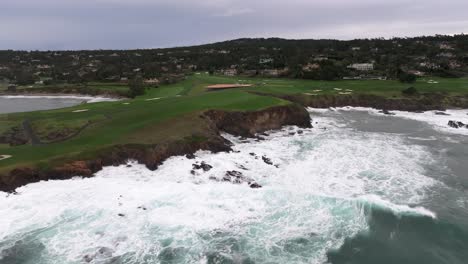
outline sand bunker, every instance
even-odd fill
[[[163,99],[161,98],[157,97],[159,98],[155,98],[145,99],[145,101],[151,101]]]
[[[254,86],[251,84],[218,84],[214,85],[211,85],[206,87],[206,88],[211,90],[222,89],[241,88]]]
[[[3,160],[13,157],[10,155],[0,155],[0,161]]]

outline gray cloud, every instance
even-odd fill
[[[462,33],[468,29],[468,20],[465,13],[468,8],[468,0],[447,0],[443,2],[432,0],[326,0],[268,0],[122,0],[3,0],[0,16],[0,49],[54,49],[145,48],[190,45],[243,37],[330,38],[348,39],[355,38],[406,36]]]

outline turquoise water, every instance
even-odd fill
[[[137,164],[106,168],[93,178],[43,182],[21,187],[16,195],[0,194],[0,241],[0,263],[466,263],[468,251],[468,163],[467,136],[440,130],[426,122],[373,114],[361,111],[322,111],[312,113],[315,128],[297,133],[299,129],[293,127],[269,134],[266,141],[244,140],[225,136],[234,143],[235,152],[214,154],[200,151],[194,161],[181,156],[169,159],[156,171],[152,172]],[[250,189],[247,184],[234,184],[220,181],[226,172],[235,170],[263,185],[261,189]],[[190,173],[193,163],[203,161],[213,166],[211,171]],[[274,165],[264,163],[262,156],[268,157]]]

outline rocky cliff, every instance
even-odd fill
[[[361,94],[349,95],[320,95],[316,96],[290,95],[281,96],[281,98],[298,103],[304,106],[316,108],[342,107],[346,106],[357,107],[367,107],[388,110],[415,111],[442,110],[449,108],[468,108],[468,96],[448,96],[444,94],[432,93],[434,94],[424,94],[416,96],[397,98],[387,98],[382,96]]]

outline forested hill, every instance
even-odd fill
[[[468,34],[451,36],[434,36],[410,38],[378,39],[363,39],[346,41],[332,40],[289,40],[276,38],[240,39],[198,46],[161,49],[129,50],[48,51],[0,51],[0,81],[23,85],[35,83],[78,83],[96,81],[124,81],[137,75],[147,78],[159,78],[170,81],[171,76],[191,73],[197,71],[210,71],[232,76],[241,75],[260,75],[268,77],[284,77],[333,80],[337,79],[388,78],[396,78],[403,74],[423,76],[459,77],[468,75]]]

